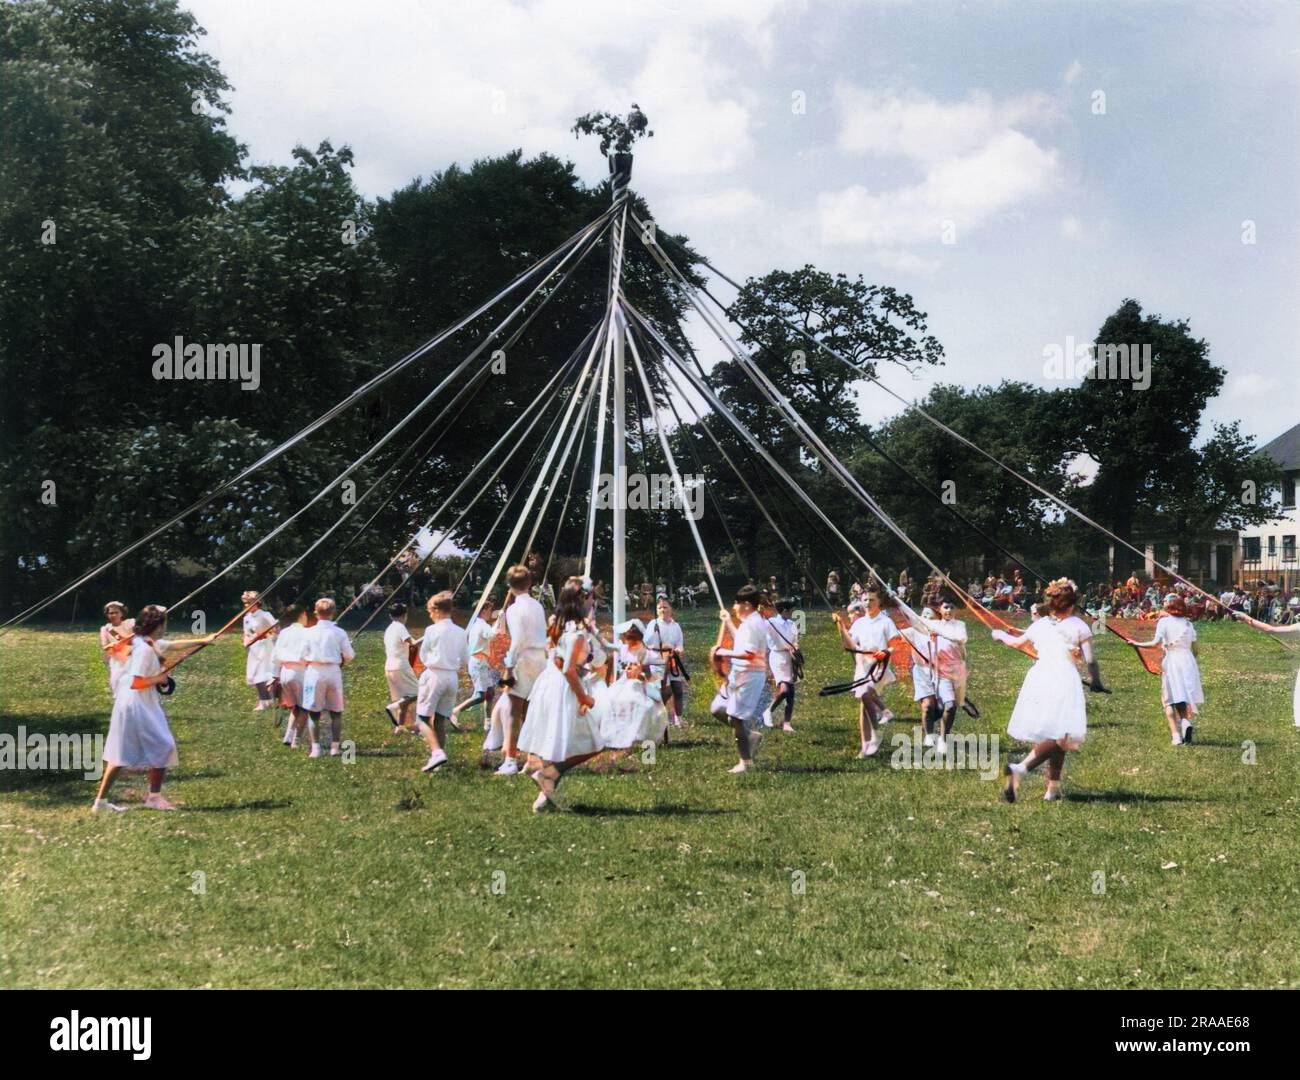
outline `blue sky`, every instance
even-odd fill
[[[1125,296],[1166,317],[1187,318],[1229,377],[1208,419],[1237,420],[1262,443],[1300,420],[1297,294],[1300,287],[1300,5],[1292,3],[787,3],[771,0],[479,3],[193,0],[188,5],[209,32],[205,44],[234,83],[232,129],[258,161],[285,161],[295,141],[349,143],[357,154],[356,182],[368,196],[383,195],[414,177],[516,147],[567,155],[594,182],[605,167],[593,143],[576,143],[567,128],[581,111],[641,104],[657,134],[638,154],[635,181],[665,227],[686,232],[710,259],[734,277],[810,263],[900,287],[913,295],[949,354],[940,379],[969,386],[1010,378],[1042,383],[1045,348],[1089,339]],[[863,415],[874,421],[895,412],[896,403],[873,388],[862,394]],[[932,381],[896,373],[886,381],[908,396],[923,394]],[[1255,243],[1241,243],[1246,221],[1254,223]]]

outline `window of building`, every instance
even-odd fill
[[[1271,558],[1275,558],[1277,553],[1277,539],[1275,535],[1270,535],[1267,542],[1268,552],[1268,556]]]
[[[1259,562],[1261,555],[1261,537],[1245,537],[1242,542],[1243,544],[1243,558],[1245,562]]]
[[[1293,475],[1286,475],[1282,482],[1282,506],[1286,508],[1294,508],[1296,504],[1296,477]]]
[[[1296,545],[1297,537],[1294,535],[1287,535],[1282,537],[1282,548],[1284,561],[1293,562],[1296,560]]]

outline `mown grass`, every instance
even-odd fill
[[[999,804],[997,783],[972,772],[892,769],[887,746],[875,761],[858,761],[851,698],[816,698],[814,688],[848,673],[826,616],[810,619],[809,666],[792,736],[769,734],[757,773],[733,778],[730,738],[704,714],[713,688],[703,657],[715,623],[703,615],[689,620],[693,726],[652,764],[625,775],[573,774],[562,788],[570,813],[532,816],[533,785],[477,771],[477,734],[452,738],[454,768],[423,778],[417,740],[391,736],[378,708],[384,698],[380,636],[367,632],[348,676],[347,736],[359,744],[354,765],[285,750],[242,682],[243,650],[227,641],[186,665],[169,709],[182,759],[167,788],[181,812],[91,816],[92,783],[69,773],[0,773],[0,985],[53,987],[723,987],[1200,987],[1300,986],[1300,853],[1297,794],[1300,735],[1289,720],[1294,658],[1240,625],[1200,628],[1208,700],[1193,748],[1171,749],[1160,712],[1158,683],[1114,637],[1100,645],[1112,697],[1090,696],[1090,739],[1067,765],[1065,802],[1043,805],[1036,780],[1017,806]],[[93,634],[81,631],[17,630],[0,642],[0,731],[106,732],[109,708]],[[1026,662],[974,629],[971,690],[984,715],[963,730],[1002,733]],[[891,736],[911,730],[910,690],[893,689]]]

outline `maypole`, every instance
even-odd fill
[[[613,443],[612,447],[614,488],[613,519],[612,616],[616,626],[626,620],[626,507],[627,503],[625,345],[627,327],[616,302],[620,289],[632,157],[632,153],[614,153],[610,158],[612,198],[615,205],[624,203],[615,228],[611,233],[611,267],[608,302],[611,320],[613,379]]]
[[[654,136],[644,114],[634,102],[625,120],[609,113],[590,113],[578,118],[572,129],[577,136],[595,134],[600,137],[600,150],[609,162],[612,212],[618,220],[612,230],[606,313],[608,335],[607,354],[612,371],[612,466],[613,470],[612,543],[612,616],[616,626],[627,617],[626,538],[627,477],[626,462],[626,385],[625,352],[627,325],[618,304],[621,288],[626,229],[630,204],[630,182],[633,159],[631,148],[637,138]],[[593,502],[599,483],[604,415],[603,388],[593,471]],[[594,512],[589,519],[586,571],[590,575],[594,519]]]

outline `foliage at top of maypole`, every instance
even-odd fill
[[[598,135],[600,139],[600,153],[609,158],[611,149],[618,154],[630,153],[633,144],[638,138],[653,137],[654,132],[648,128],[648,118],[634,102],[625,120],[605,111],[588,113],[578,118],[571,129],[577,138],[583,135]]]

